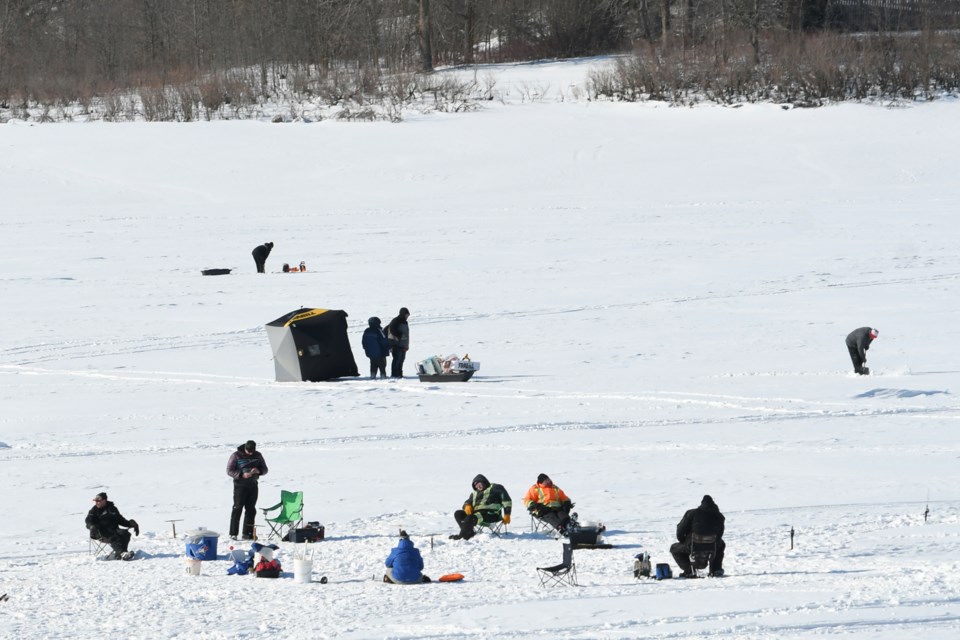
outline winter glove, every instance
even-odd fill
[[[562,510],[568,512],[572,509],[573,505],[571,501],[566,501],[561,505]]]
[[[136,536],[139,536],[140,531],[138,523],[134,520],[133,519],[129,519],[130,527],[132,527]]]
[[[508,524],[509,525],[511,521],[511,517],[510,514],[504,514],[502,520],[504,524]]]
[[[473,506],[470,504],[465,504],[463,509],[465,514],[469,516],[473,514]]]

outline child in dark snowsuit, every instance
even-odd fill
[[[380,317],[371,317],[368,321],[368,327],[364,332],[362,338],[362,344],[364,351],[370,362],[370,378],[375,380],[378,369],[382,378],[386,378],[386,360],[389,349],[387,340],[382,330]]]

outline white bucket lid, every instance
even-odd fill
[[[219,533],[201,527],[194,530],[187,531],[185,535],[192,537],[219,537]]]

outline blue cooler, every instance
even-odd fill
[[[187,532],[185,553],[187,557],[203,561],[217,560],[217,546],[219,533],[202,529]]]

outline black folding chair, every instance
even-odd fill
[[[691,534],[690,551],[690,556],[691,570],[695,578],[700,576],[698,572],[707,568],[716,554],[716,535],[703,535],[695,533]]]
[[[563,546],[563,560],[560,564],[549,567],[537,567],[537,571],[540,578],[540,586],[544,587],[560,585],[575,586],[579,586],[577,580],[576,567],[573,561],[573,547],[566,542]]]

